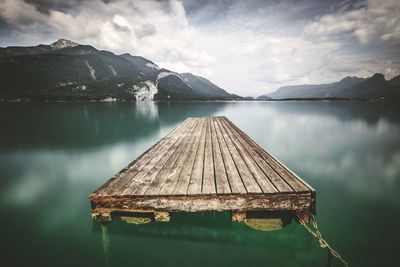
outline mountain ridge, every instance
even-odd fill
[[[213,86],[197,85],[193,88],[180,74],[161,67],[146,58],[129,54],[117,55],[107,50],[99,50],[92,46],[79,44],[65,39],[60,39],[48,45],[41,44],[37,46],[0,48],[0,71],[4,74],[0,78],[0,99],[7,100],[19,99],[46,100],[118,101],[162,100],[240,100],[240,97],[229,93],[208,81]]]
[[[260,100],[264,97],[268,97],[272,100],[299,99],[356,99],[360,100],[393,99],[400,99],[400,75],[388,80],[387,81],[382,73],[377,73],[367,78],[361,78],[354,76],[348,76],[336,82],[324,84],[311,84],[299,85],[285,86],[278,88],[275,92],[259,96],[257,99]]]
[[[324,84],[311,84],[284,86],[271,93],[262,95],[256,98],[239,96],[228,92],[205,78],[191,73],[179,73],[163,68],[152,61],[140,56],[127,53],[117,55],[112,52],[104,50],[99,50],[93,46],[81,44],[65,39],[60,39],[50,44],[40,44],[36,46],[18,46],[0,47],[0,70],[3,75],[0,76],[0,101],[26,100],[83,101],[129,101],[152,100],[156,101],[183,100],[255,100],[262,101],[285,100],[321,100],[326,99],[355,100],[373,100],[400,99],[400,75],[387,81],[382,73],[376,73],[372,76],[367,78],[361,78],[354,76],[348,76],[336,82]]]

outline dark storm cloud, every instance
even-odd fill
[[[328,0],[323,1],[317,0],[305,0],[301,1],[297,0],[246,0],[248,1],[238,0],[231,1],[223,0],[207,0],[203,1],[191,0],[185,0],[183,3],[188,15],[196,18],[198,23],[207,23],[224,18],[231,13],[235,13],[241,16],[245,16],[252,15],[260,17],[264,15],[274,16],[278,16],[290,21],[303,20],[308,20],[311,18],[340,10],[348,10],[357,9],[365,3],[361,0],[352,1]],[[272,8],[275,12],[275,14],[269,13]]]
[[[40,12],[44,13],[48,13],[50,9],[64,10],[68,9],[82,1],[82,0],[32,0],[26,0],[24,1],[30,4],[31,4],[37,8]]]
[[[37,10],[41,12],[41,13],[48,14],[50,10],[68,11],[69,10],[73,9],[74,7],[82,5],[82,3],[94,2],[100,2],[107,3],[105,4],[115,1],[119,1],[117,0],[25,0],[23,1],[34,6]]]
[[[400,52],[400,22],[399,17],[400,3],[396,0],[381,1],[371,0],[358,5],[359,9],[342,10],[321,16],[316,19],[305,28],[305,32],[317,38],[326,38],[343,40],[352,45],[368,50],[368,53],[374,50],[383,50],[391,56],[394,56]]]
[[[135,34],[140,38],[153,35],[157,32],[156,29],[156,28],[153,24],[147,23],[139,27],[135,28]]]
[[[112,25],[115,30],[122,32],[130,33],[131,31],[131,29],[130,28],[126,26],[120,25],[114,22],[112,22]]]

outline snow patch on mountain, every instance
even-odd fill
[[[157,81],[161,79],[172,75],[177,77],[181,79],[183,81],[182,77],[179,74],[171,72],[160,72],[157,77]]]
[[[158,70],[160,69],[157,65],[149,62],[144,65],[150,68],[152,68]]]
[[[133,93],[137,101],[152,100],[154,99],[155,93],[156,95],[158,91],[157,86],[157,82],[156,84],[152,81],[149,80],[133,86]]]
[[[108,66],[110,69],[113,75],[113,76],[117,76],[117,72],[116,71],[112,65],[108,65]]]
[[[49,46],[53,49],[61,49],[65,48],[74,47],[78,46],[80,44],[71,41],[69,40],[64,39],[60,39],[55,42],[54,42]]]
[[[90,74],[93,80],[96,80],[95,71],[95,69],[91,66],[87,60],[85,60],[85,62],[90,72]]]

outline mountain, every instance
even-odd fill
[[[52,49],[61,49],[65,48],[74,47],[78,46],[80,44],[71,41],[69,40],[64,39],[60,39],[55,42],[51,44],[50,45]]]
[[[219,87],[203,77],[197,76],[191,73],[183,73],[181,74],[180,74],[183,79],[196,93],[206,98],[211,99],[217,99],[236,100],[240,100],[241,98],[236,95],[228,93],[223,89]]]
[[[183,79],[180,74],[170,71],[166,69],[161,69],[157,77],[157,82],[159,90],[157,97],[161,100],[167,100],[171,99],[180,100],[190,99],[205,100],[211,100],[198,93],[189,86]]]
[[[400,98],[400,80],[399,76],[387,81],[383,74],[375,74],[369,78],[347,77],[337,82],[327,84],[311,85],[303,85],[287,86],[279,88],[278,90],[265,96],[275,99],[327,99],[331,98],[350,99],[395,99]]]
[[[262,96],[259,96],[255,99],[258,101],[268,101],[272,99],[272,98],[265,95],[260,95]]]
[[[344,97],[353,98],[364,98],[373,99],[384,98],[391,99],[396,98],[400,99],[400,76],[395,77],[389,81],[385,80],[384,74],[376,73],[371,77],[355,85],[344,90],[339,91],[338,94]]]
[[[0,98],[7,99],[23,98],[41,100],[47,99],[52,100],[96,100],[105,99],[110,97],[128,100],[134,98],[133,86],[146,80],[137,68],[126,60],[109,52],[98,50],[90,46],[77,45],[72,46],[68,45],[61,48],[51,45],[47,46],[25,48],[17,48],[16,52],[8,48],[10,56],[0,58],[0,70],[3,75],[0,76]]]
[[[354,86],[356,84],[364,80],[363,78],[353,77],[346,77],[340,81],[332,83],[327,84],[311,85],[305,85],[285,86],[280,88],[276,91],[268,96],[274,99],[295,98],[318,98],[335,97],[336,92],[343,89]]]
[[[158,74],[160,69],[158,65],[151,61],[144,58],[140,56],[133,56],[128,53],[120,55],[120,57],[124,58],[133,64],[144,74],[150,77],[155,78],[156,78]]]
[[[23,55],[33,55],[51,53],[56,51],[57,50],[65,48],[70,48],[78,46],[82,46],[77,43],[64,39],[60,39],[55,42],[49,45],[45,45],[41,44],[37,46],[20,47],[16,46],[11,46],[4,48],[0,48],[0,58]]]
[[[61,39],[51,44],[26,47],[12,47],[0,48],[0,85],[0,99],[7,100],[25,99],[34,100],[104,100],[108,101],[123,100],[211,100],[215,99],[226,100],[232,99],[231,95],[222,89],[208,81],[202,84],[198,83],[194,86],[190,85],[180,74],[166,69],[161,68],[151,61],[139,56],[133,56],[129,54],[116,55],[112,52],[99,50],[89,45],[82,45],[65,39]],[[199,79],[205,79],[195,75]]]

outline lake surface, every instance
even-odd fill
[[[320,248],[317,241],[300,225],[294,222],[280,230],[272,232],[259,232],[239,223],[232,223],[228,213],[173,214],[170,223],[153,223],[142,225],[132,225],[116,221],[104,227],[90,219],[89,194],[188,117],[195,116],[225,115],[250,136],[310,184],[317,190],[317,220],[322,233],[331,245],[338,250],[351,266],[398,266],[398,238],[400,234],[400,127],[399,107],[389,103],[303,102],[247,102],[237,103],[215,102],[189,103],[0,103],[0,226],[2,230],[0,248],[1,266],[342,266],[336,259],[330,259],[326,250]]]

